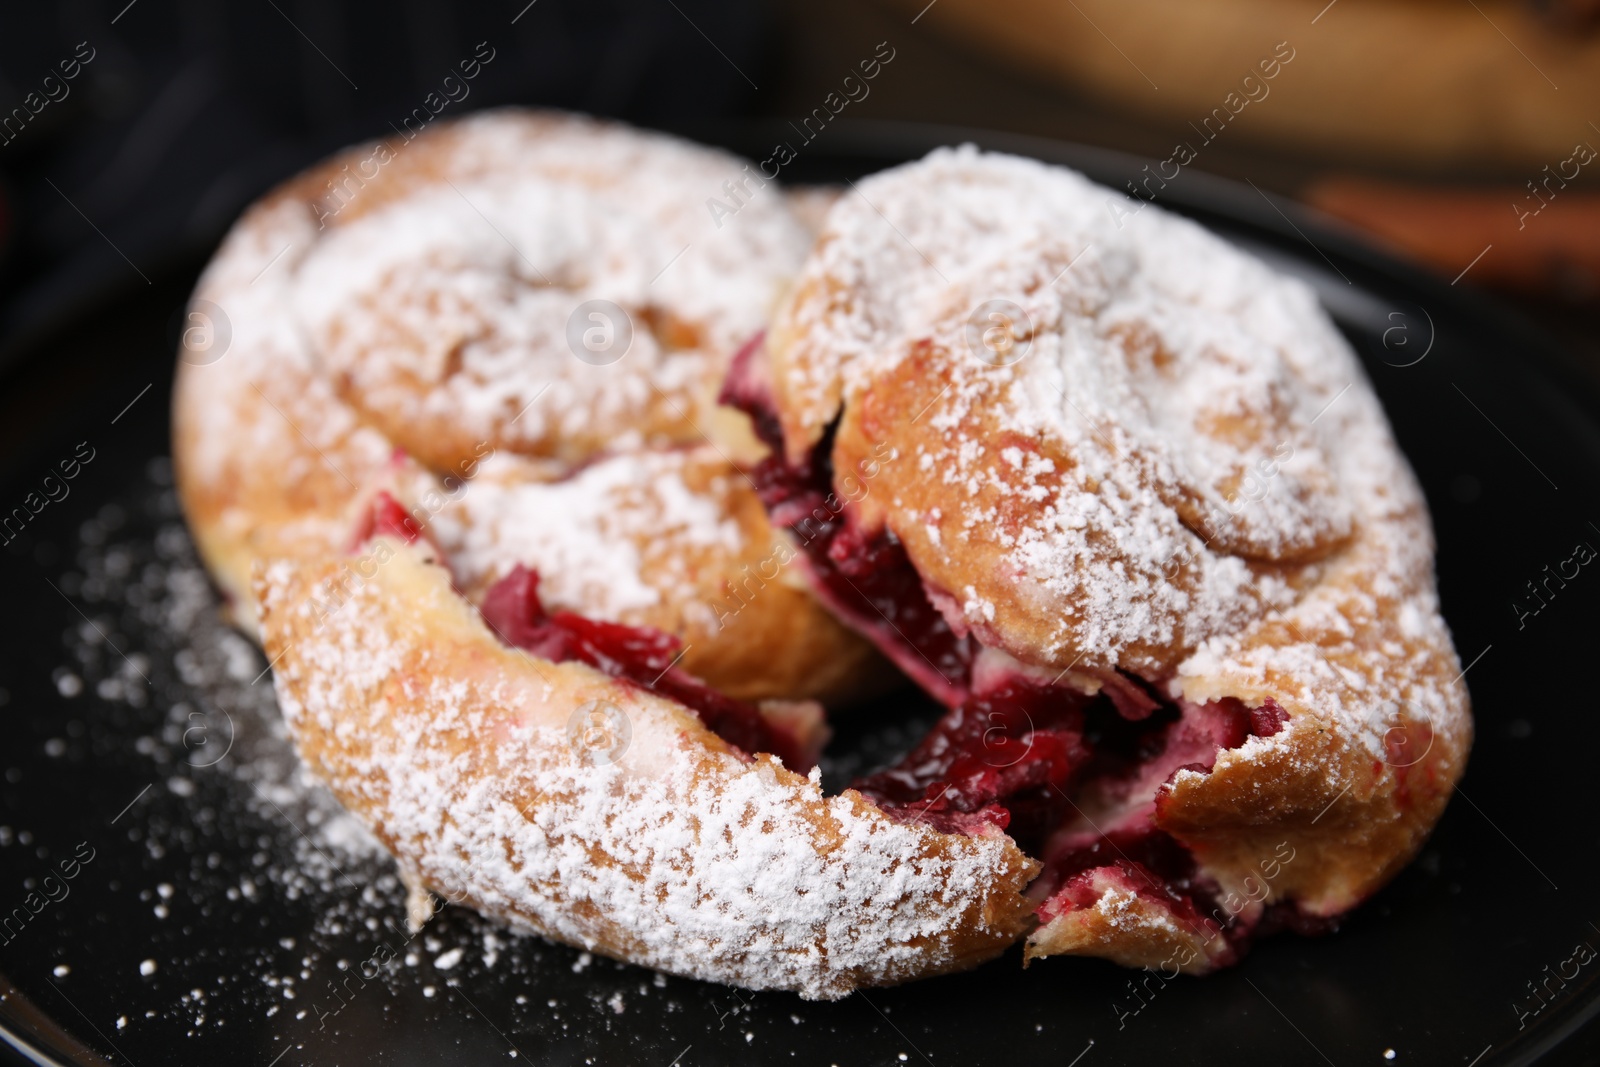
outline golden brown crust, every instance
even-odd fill
[[[736,346],[762,325],[770,296],[803,253],[808,236],[777,198],[741,214],[738,237],[722,236],[698,216],[673,225],[703,228],[714,235],[652,284],[655,248],[676,230],[634,241],[628,226],[678,209],[668,195],[699,189],[733,160],[661,137],[558,114],[501,112],[434,126],[410,143],[394,140],[352,148],[286,183],[251,208],[229,236],[196,290],[191,322],[213,329],[212,344],[183,350],[174,395],[174,456],[181,499],[199,547],[242,628],[255,629],[250,574],[254,561],[342,552],[376,491],[388,491],[434,536],[484,521],[474,477],[495,460],[516,468],[516,488],[498,506],[510,514],[566,499],[591,466],[610,464],[617,494],[591,494],[590,511],[648,497],[661,478],[647,461],[689,449],[694,458],[633,522],[591,527],[594,557],[635,591],[624,603],[574,593],[554,606],[620,621],[658,626],[685,641],[685,668],[737,697],[854,698],[878,685],[884,666],[872,650],[818,607],[799,581],[771,566],[780,541],[733,460],[748,461],[755,446],[741,415],[714,404],[723,369]],[[591,366],[569,352],[564,319],[582,300],[609,294],[624,308],[639,333],[620,362]],[[521,558],[480,545],[477,572],[459,575],[481,597],[489,571],[563,563],[549,544],[533,543]],[[583,246],[560,226],[612,226]],[[702,298],[697,291],[727,275],[727,298]],[[635,216],[610,211],[619,197],[639,200]],[[635,187],[653,182],[666,189],[635,198]]]
[[[877,469],[874,486],[858,505],[860,519],[869,529],[887,525],[904,545],[919,573],[933,588],[983,605],[963,621],[986,642],[1025,662],[1057,669],[1119,667],[1148,675],[1168,675],[1210,634],[1291,601],[1297,590],[1316,582],[1317,570],[1227,555],[1219,533],[1205,549],[1181,512],[1163,499],[1163,532],[1174,548],[1140,557],[1128,553],[1114,526],[1089,532],[1075,548],[1082,570],[1101,573],[1117,567],[1127,596],[1152,605],[1177,604],[1165,626],[1143,627],[1104,652],[1094,645],[1092,622],[1104,613],[1105,586],[1085,581],[1063,595],[1051,589],[1048,572],[1035,581],[1019,575],[1014,555],[1019,536],[1053,520],[1054,496],[1082,463],[1073,450],[1044,435],[1024,435],[1004,422],[1006,381],[971,383],[960,395],[961,415],[950,412],[956,366],[971,357],[930,345],[918,349],[860,390],[842,412],[833,452],[835,470]],[[950,485],[928,475],[928,469],[944,470],[965,441],[987,441],[986,454],[974,463],[958,509],[950,507]],[[1144,487],[1160,481],[1152,462],[1125,439],[1115,449],[1122,479]],[[1111,478],[1102,479],[1120,506],[1138,506]],[[1007,451],[1018,450],[1027,460],[1014,463]],[[932,465],[909,461],[920,456],[936,457]],[[896,459],[874,462],[891,448]],[[1042,478],[1033,467],[1052,467]]]
[[[1253,705],[1272,698],[1291,716],[1283,734],[1222,753],[1208,776],[1180,773],[1158,811],[1157,822],[1187,844],[1226,888],[1239,888],[1282,843],[1311,862],[1287,864],[1272,884],[1272,899],[1293,899],[1310,915],[1335,916],[1371,895],[1411,859],[1442,812],[1465,767],[1473,729],[1458,661],[1433,601],[1431,568],[1415,563],[1396,581],[1391,557],[1409,554],[1389,539],[1411,539],[1414,556],[1431,560],[1431,542],[1420,500],[1412,498],[1404,510],[1385,517],[1389,530],[1361,538],[1318,587],[1293,609],[1219,645],[1227,650],[1187,662],[1176,683],[1194,700],[1233,696]]]
[[[770,757],[742,758],[680,705],[576,663],[552,664],[502,646],[450,586],[448,573],[393,542],[379,539],[362,557],[273,564],[259,572],[263,632],[285,714],[307,766],[396,854],[412,881],[551,939],[673,973],[832,1000],[862,986],[889,984],[972,966],[1001,952],[1024,932],[1032,906],[1020,893],[1037,868],[1004,836],[969,837],[893,822],[854,792],[824,799],[817,782],[788,771]],[[597,707],[602,728],[597,738],[581,729]]]

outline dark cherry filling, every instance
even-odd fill
[[[970,636],[957,636],[929,598],[901,543],[888,529],[866,533],[847,519],[842,502],[832,492],[831,431],[805,463],[791,466],[777,450],[748,473],[775,524],[790,530],[799,542],[815,586],[838,614],[868,635],[907,672],[925,685],[959,694],[965,694],[978,645]]]
[[[1249,709],[1251,723],[1250,732],[1256,736],[1267,737],[1277,735],[1288,718],[1287,713],[1273,701],[1268,700],[1261,706]]]
[[[1039,910],[1040,919],[1047,922],[1070,907],[1092,906],[1099,893],[1093,888],[1094,872],[1109,867],[1120,873],[1129,884],[1144,892],[1163,898],[1178,920],[1197,932],[1208,935],[1229,918],[1217,906],[1215,886],[1197,874],[1196,865],[1188,850],[1166,833],[1146,825],[1101,836],[1089,844],[1049,861],[1045,876],[1060,887],[1048,897]]]
[[[388,491],[379,491],[361,514],[352,536],[352,551],[378,535],[394,537],[407,544],[413,543],[423,536],[422,527]]]
[[[693,709],[710,730],[746,753],[768,752],[776,756],[788,767],[804,774],[812,763],[796,736],[764,717],[756,707],[724,696],[675,666],[682,649],[680,640],[657,629],[599,621],[568,611],[547,612],[538,594],[538,575],[519,564],[488,590],[480,610],[485,621],[506,642],[552,662],[580,661],[621,680],[661,693]]]
[[[538,594],[538,575],[520,564],[488,590],[479,613],[503,642],[554,662],[581,661],[617,679],[660,693],[691,708],[711,731],[747,754],[769,752],[791,769],[805,774],[815,761],[795,734],[768,719],[755,707],[723,695],[676,666],[682,647],[677,638],[651,627],[636,627],[596,620],[568,611],[547,612]],[[380,490],[360,516],[352,537],[352,552],[376,536],[389,536],[410,544],[428,536],[416,519],[388,492]]]
[[[913,678],[949,705],[959,703],[969,690],[972,665],[980,646],[971,636],[958,636],[929,598],[899,539],[887,529],[868,533],[849,521],[844,503],[833,490],[832,428],[802,462],[792,464],[785,460],[781,429],[764,390],[749,380],[750,361],[763,339],[759,335],[741,350],[719,400],[749,414],[757,435],[772,453],[748,473],[774,525],[790,530],[801,547],[814,589],[842,619],[857,628]]]
[[[1118,685],[1104,685],[1097,695],[1013,678],[951,709],[901,762],[857,780],[853,785],[895,820],[926,823],[945,832],[976,832],[988,824],[1006,831],[1024,852],[1043,859],[1043,870],[1030,888],[1044,922],[1071,908],[1091,906],[1099,894],[1096,872],[1114,871],[1130,890],[1162,901],[1177,919],[1210,943],[1219,933],[1226,939],[1213,956],[1219,963],[1236,957],[1254,930],[1299,925],[1293,906],[1275,907],[1252,927],[1220,905],[1218,887],[1200,874],[1188,849],[1151,823],[1162,787],[1182,768],[1209,772],[1219,751],[1278,731],[1288,716],[1273,701],[1253,710],[1230,698],[1201,705],[1155,699],[1141,685],[1139,701]]]
[[[1219,888],[1200,873],[1189,849],[1151,822],[1160,796],[1179,769],[1210,771],[1219,751],[1280,732],[1288,714],[1270,699],[1254,709],[1230,698],[1199,705],[1169,698],[1149,682],[1120,671],[1102,674],[1100,691],[1091,697],[1070,686],[1044,685],[1015,672],[992,679],[974,671],[981,648],[974,637],[953,632],[892,531],[864,531],[854,524],[834,490],[833,427],[799,463],[786,460],[781,426],[754,358],[764,338],[757,336],[737,355],[720,400],[745,411],[772,454],[750,472],[774,525],[790,530],[801,544],[816,594],[951,709],[901,762],[858,779],[853,786],[893,818],[951,832],[1003,830],[1045,866],[1029,893],[1040,901],[1041,920],[1094,903],[1107,876],[1160,903],[1209,943],[1220,933],[1225,943],[1209,952],[1217,963],[1233,960],[1253,936],[1288,927],[1310,933],[1328,928],[1328,921],[1306,919],[1293,904],[1272,904],[1246,923],[1219,903]]]
[[[1085,707],[1092,698],[1016,680],[984,695],[973,697],[947,714],[900,763],[855,781],[852,785],[893,817],[906,821],[924,821],[943,831],[969,831],[986,822],[1008,831],[1019,843],[1039,841],[1060,819],[1073,778],[1094,758],[1085,736]]]

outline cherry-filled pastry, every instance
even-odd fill
[[[787,194],[732,157],[660,136],[564,115],[502,111],[349,152],[292,181],[246,213],[200,282],[193,308],[226,318],[230,346],[216,358],[185,349],[174,402],[179,488],[199,545],[239,624],[261,637],[288,728],[308,769],[393,852],[420,922],[430,891],[547,938],[671,973],[822,999],[976,966],[1023,941],[1026,958],[1072,953],[1196,975],[1230,963],[1270,930],[1320,931],[1383,884],[1421,845],[1463,769],[1471,732],[1465,687],[1434,593],[1429,518],[1357,361],[1308,291],[1197,227],[1043,164],[960,149],[886,172],[843,194]],[[827,794],[816,762],[827,735],[821,700],[866,702],[890,663],[948,709],[902,759]],[[633,340],[616,359],[578,344],[617,323],[620,308]],[[740,212],[714,226],[698,205],[738,188]]]
[[[802,545],[800,563],[819,597],[950,710],[903,760],[854,784],[892,819],[982,840],[1004,835],[1032,859],[1026,958],[1068,953],[1196,974],[1234,962],[1253,937],[1282,928],[1318,932],[1382,885],[1417,851],[1463,772],[1472,726],[1460,665],[1438,608],[1426,505],[1355,357],[1305,285],[1283,277],[1194,224],[1121,198],[1062,168],[963,147],[885,172],[838,202],[763,348],[744,353],[724,394],[749,412],[774,453],[754,474],[772,518]]]

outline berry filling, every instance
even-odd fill
[[[923,821],[943,831],[970,832],[989,822],[1021,842],[1037,842],[1061,818],[1073,780],[1094,758],[1086,736],[1086,698],[1017,680],[982,696],[975,696],[951,711],[897,764],[856,780],[852,785],[897,820]]]
[[[374,537],[385,536],[396,538],[406,544],[412,544],[424,536],[422,527],[412,515],[387,491],[378,491],[366,508],[361,512],[352,536],[351,547],[352,552]]]
[[[1118,886],[1162,907],[1210,944],[1221,933],[1224,942],[1206,951],[1215,965],[1233,961],[1253,935],[1285,927],[1310,930],[1292,903],[1234,908],[1200,869],[1187,847],[1154,824],[1158,807],[1179,771],[1210,772],[1219,752],[1281,731],[1289,715],[1271,699],[1252,709],[1232,697],[1200,704],[1167,696],[1163,686],[1116,670],[1096,673],[1097,685],[1045,683],[1016,661],[986,652],[973,635],[954,632],[934,602],[943,594],[925,586],[893,532],[863,530],[834,490],[832,458],[835,425],[799,463],[786,460],[780,423],[755,358],[763,338],[757,337],[738,354],[720,400],[746,411],[771,454],[750,473],[774,525],[789,530],[801,545],[816,595],[950,709],[900,762],[860,778],[852,785],[892,818],[959,833],[1006,832],[1044,867],[1029,890],[1043,923],[1074,909],[1093,906],[1108,886]]]
[[[849,521],[844,501],[833,491],[832,429],[804,460],[794,464],[785,461],[782,432],[765,387],[754,380],[755,360],[765,335],[758,335],[738,352],[719,400],[749,414],[757,436],[772,452],[748,473],[774,525],[789,531],[798,543],[812,590],[834,615],[867,638],[919,685],[949,706],[958,704],[969,694],[972,666],[980,646],[970,635],[957,635],[930,598],[898,538],[890,530],[866,531]]]
[[[899,822],[923,822],[945,832],[980,833],[990,826],[1008,833],[1023,851],[1042,860],[1042,870],[1028,890],[1044,923],[1072,909],[1092,906],[1109,884],[1161,905],[1208,944],[1224,937],[1207,951],[1214,966],[1233,961],[1254,933],[1295,923],[1293,905],[1246,908],[1225,901],[1217,885],[1200,871],[1188,848],[1155,825],[1155,815],[1175,776],[1181,771],[1210,772],[1219,752],[1280,731],[1288,715],[1272,700],[1252,709],[1231,697],[1202,704],[1159,699],[1123,674],[1091,696],[1072,686],[1044,685],[1014,673],[950,710],[900,762],[855,780],[853,786]]]
[[[907,674],[947,703],[958,703],[966,694],[977,643],[969,636],[957,636],[924,591],[922,582],[897,537],[886,529],[869,533],[848,521],[841,500],[829,491],[831,433],[805,463],[790,466],[775,452],[748,473],[775,525],[788,529],[798,541],[811,586],[835,615],[868,638]]]
[[[796,736],[764,716],[758,708],[719,693],[676,666],[683,650],[680,640],[654,628],[599,621],[568,611],[547,612],[538,593],[539,575],[519,564],[488,590],[480,610],[485,622],[508,644],[554,662],[580,661],[618,679],[659,693],[690,707],[710,730],[748,755],[763,751],[777,756],[789,768],[805,774],[813,762]]]
[[[795,733],[749,704],[725,696],[676,666],[683,650],[680,640],[660,630],[595,620],[569,611],[547,612],[538,593],[539,575],[520,564],[488,590],[479,612],[491,629],[507,644],[553,662],[580,661],[622,681],[661,693],[693,710],[709,729],[745,754],[771,753],[792,770],[805,774],[815,762],[814,755]],[[428,538],[424,527],[387,491],[378,491],[360,515],[352,535],[351,551],[356,551],[374,537],[388,536],[409,544]]]
[[[1092,907],[1098,897],[1101,873],[1110,867],[1116,881],[1140,895],[1162,901],[1179,923],[1208,938],[1220,930],[1242,941],[1243,930],[1218,905],[1215,885],[1199,875],[1190,852],[1169,835],[1147,825],[1109,832],[1047,864],[1047,874],[1060,887],[1043,901],[1037,914],[1046,923],[1074,908]]]

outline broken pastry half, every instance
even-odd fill
[[[1024,893],[1034,907],[1026,955],[1087,954],[1130,965],[1200,974],[1234,961],[1253,938],[1278,929],[1322,930],[1389,880],[1418,850],[1463,771],[1472,733],[1466,686],[1436,597],[1430,517],[1361,366],[1309,290],[1193,224],[1104,189],[1067,170],[969,148],[943,150],[865,181],[832,207],[813,253],[761,346],[751,346],[736,365],[723,395],[749,412],[774,453],[753,473],[774,525],[790,531],[815,594],[949,710],[900,762],[856,781],[855,790],[895,822],[986,840],[1001,832],[1040,867]]]

